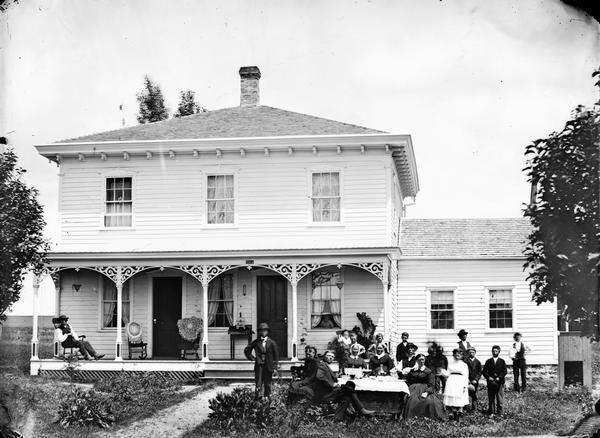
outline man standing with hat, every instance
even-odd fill
[[[461,351],[463,359],[467,357],[468,350],[471,346],[471,345],[467,340],[468,331],[461,329],[457,334],[460,340],[458,343],[458,349]]]
[[[274,375],[279,367],[279,356],[277,344],[268,336],[270,331],[268,324],[263,322],[258,325],[258,338],[253,341],[244,349],[244,353],[247,359],[255,362],[254,372],[255,372],[256,398],[258,398],[262,388],[264,397],[270,397],[271,391],[271,382]]]
[[[482,365],[480,361],[476,358],[476,350],[473,346],[468,349],[468,356],[463,359],[466,362],[469,369],[469,395],[471,399],[471,410],[475,411],[477,406],[477,393],[478,389],[479,381],[482,375]]]

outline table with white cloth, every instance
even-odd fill
[[[395,376],[363,377],[364,378],[351,379],[346,376],[341,376],[338,381],[341,386],[349,381],[354,382],[357,395],[359,399],[366,409],[374,410],[380,413],[389,413],[397,416],[401,415],[404,404],[409,394],[409,389],[405,381],[399,379]]]

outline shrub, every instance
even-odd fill
[[[93,390],[86,391],[75,387],[60,404],[58,409],[56,422],[65,428],[69,426],[99,426],[103,428],[107,428],[115,421],[115,417],[111,413],[106,397]]]
[[[122,420],[128,418],[137,417],[148,413],[163,407],[166,401],[176,398],[180,389],[179,385],[172,381],[151,373],[138,374],[128,373],[120,373],[95,384],[96,390],[110,395],[108,403],[111,411],[117,420]]]
[[[286,408],[284,402],[287,396],[287,388],[279,385],[274,384],[271,399],[256,399],[254,389],[250,387],[238,387],[228,394],[219,393],[216,398],[209,401],[210,412],[207,426],[214,430],[229,430],[234,432],[275,430],[282,426],[287,415]]]

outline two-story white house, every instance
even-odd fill
[[[260,71],[255,67],[242,67],[240,106],[36,146],[40,154],[59,165],[60,241],[50,256],[49,273],[55,278],[58,314],[68,314],[71,324],[111,360],[83,364],[89,371],[140,370],[206,372],[237,369],[245,342],[237,338],[232,351],[228,328],[241,320],[255,328],[259,322],[268,322],[286,365],[299,359],[304,342],[323,350],[338,330],[359,325],[356,312],[367,312],[394,349],[402,331],[408,331],[419,347],[434,339],[451,349],[459,328],[469,329],[472,341],[486,353],[493,343],[509,344],[513,331],[518,329],[536,345],[530,363],[555,363],[555,306],[532,304],[522,268],[522,246],[529,227],[522,219],[451,221],[405,220],[403,200],[417,196],[419,185],[411,136],[399,135],[260,105],[259,98]],[[194,316],[203,319],[201,361],[177,361],[177,319]],[[141,324],[150,358],[129,361],[124,328],[130,320]],[[53,373],[63,366],[60,360],[39,359],[35,312],[31,373]]]

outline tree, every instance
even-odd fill
[[[566,313],[571,320],[580,319],[585,322],[581,330],[588,335],[598,334],[598,308],[600,253],[600,189],[599,185],[600,111],[600,101],[593,108],[577,107],[561,132],[551,134],[548,138],[537,140],[527,146],[525,155],[529,157],[525,170],[532,185],[532,201],[524,210],[524,215],[530,219],[534,229],[529,236],[525,252],[527,260],[524,266],[528,271],[528,279],[533,291],[533,298],[537,303],[552,302],[557,296],[560,307],[567,309]],[[600,75],[600,69],[592,75]],[[595,84],[600,87],[600,80]]]
[[[17,158],[12,149],[8,149],[0,155],[0,322],[6,319],[5,313],[10,306],[19,299],[23,275],[28,270],[32,270],[36,273],[40,273],[44,268],[49,244],[43,237],[43,230],[45,223],[43,216],[43,210],[37,199],[38,194],[37,190],[26,185],[22,178],[25,171],[17,166]]]
[[[169,116],[169,111],[165,104],[161,88],[158,84],[152,81],[150,77],[147,74],[144,78],[144,87],[136,96],[139,106],[139,114],[137,115],[137,119],[140,124],[150,123],[167,119]]]
[[[180,100],[177,111],[174,113],[174,117],[181,117],[195,114],[203,112],[207,112],[207,110],[195,101],[195,92],[191,90],[185,91],[180,91]]]

